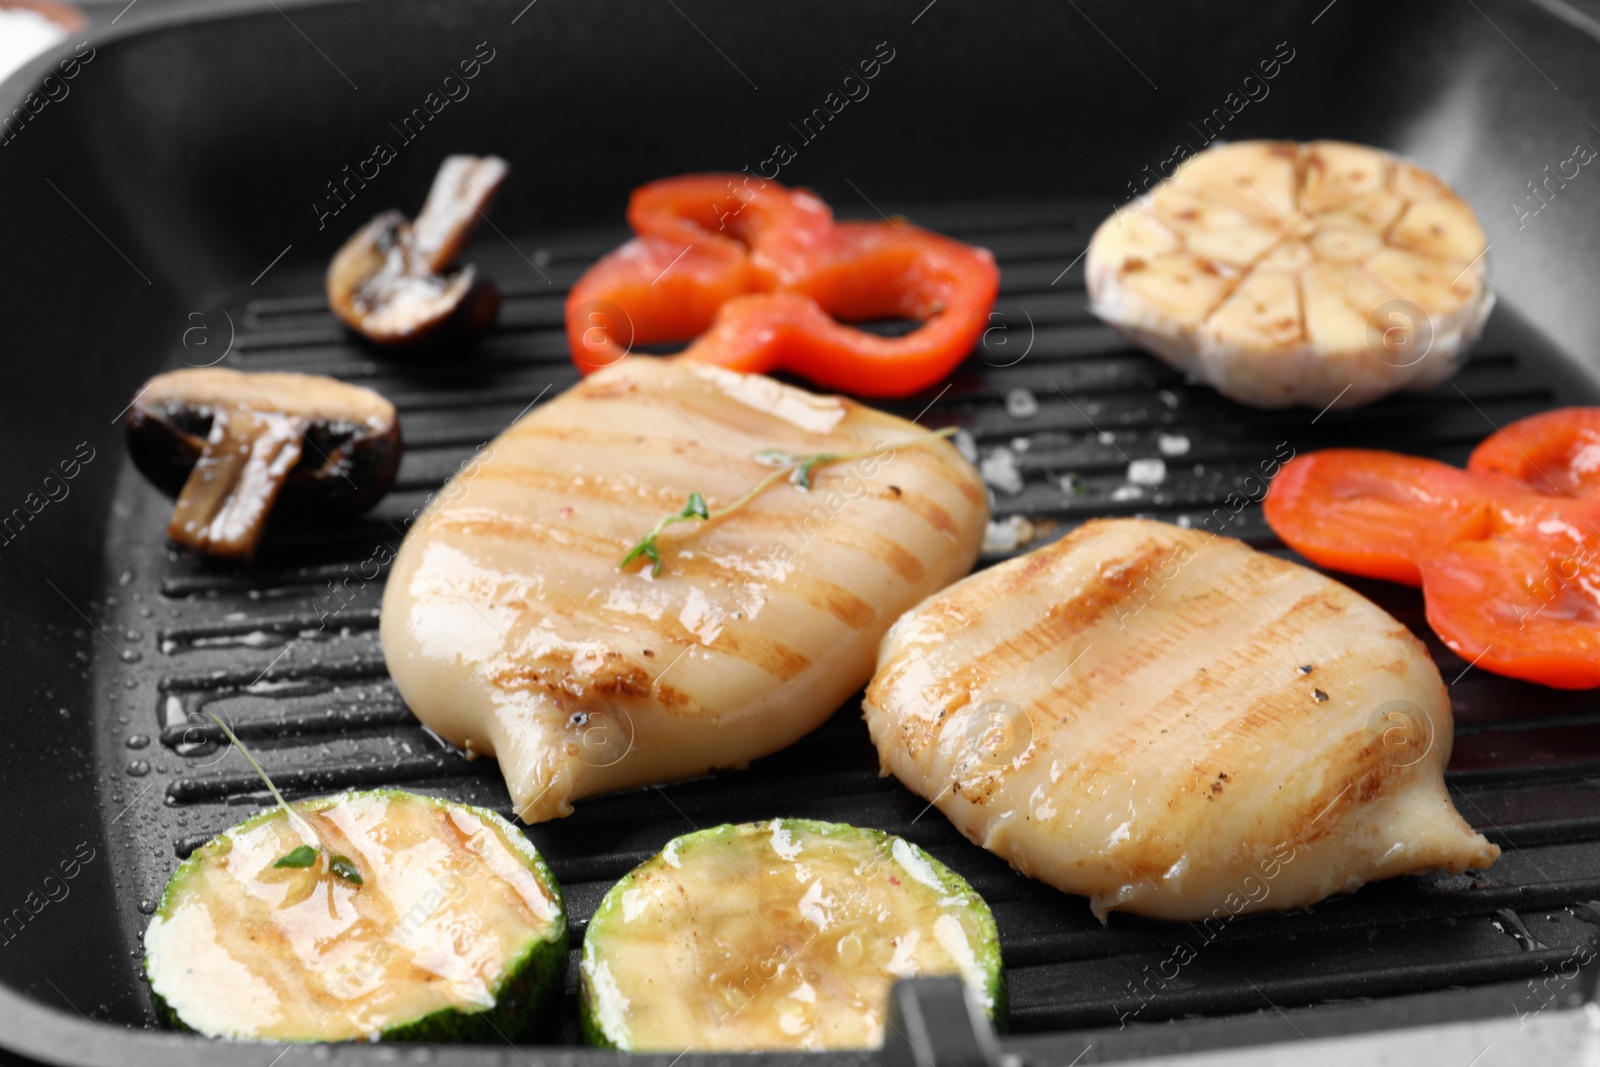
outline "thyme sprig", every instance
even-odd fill
[[[692,521],[710,522],[723,518],[743,508],[786,475],[798,490],[811,490],[813,474],[817,468],[833,463],[879,455],[881,447],[872,449],[840,453],[826,452],[796,454],[775,448],[758,451],[751,457],[758,463],[776,468],[726,507],[714,510],[710,509],[701,493],[691,491],[682,510],[664,516],[618,563],[618,569],[625,569],[642,557],[652,561],[651,577],[659,576],[663,568],[658,538],[666,528],[677,523]],[[948,427],[899,444],[893,447],[916,447],[955,435],[958,428]]]
[[[643,555],[652,561],[652,576],[659,575],[662,565],[658,544],[658,536],[670,525],[694,519],[708,521],[712,516],[702,495],[697,492],[691,492],[682,510],[665,516],[655,524],[649,533],[628,552],[618,565],[619,569],[624,569]]]
[[[314,827],[298,812],[287,803],[265,771],[225,722],[212,711],[207,713],[262,780],[277,803],[285,812],[290,823],[303,837],[316,841],[315,845],[303,843],[272,863],[274,869],[300,869],[312,867],[324,850],[322,839]],[[332,873],[357,886],[363,885],[363,880],[353,862],[343,854],[330,854],[329,868]]]

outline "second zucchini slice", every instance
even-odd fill
[[[609,890],[588,926],[579,970],[583,1035],[594,1045],[637,1051],[864,1048],[881,1045],[889,988],[898,977],[957,973],[998,1025],[1005,1021],[1006,997],[997,929],[987,905],[966,882],[917,846],[882,832],[826,822],[788,819],[756,824],[727,825],[679,837]]]
[[[567,919],[560,890],[546,865],[518,829],[488,810],[394,790],[342,794],[298,803],[293,809],[320,841],[312,847],[281,807],[260,813],[198,848],[174,873],[147,931],[145,966],[158,1015],[170,1024],[211,1036],[292,1042],[358,1040],[498,1041],[531,1036],[550,1020],[561,991],[567,956]],[[312,859],[314,847],[338,854],[329,862]]]

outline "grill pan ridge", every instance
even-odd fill
[[[123,82],[173,104],[223,80],[215,48],[231,49],[243,81],[270,71],[242,42],[284,28],[271,8],[202,21],[162,17],[99,41],[102,83],[0,155],[0,191],[14,197],[54,176],[90,224],[53,247],[30,240],[76,218],[51,201],[44,217],[0,220],[1,247],[34,246],[59,275],[51,290],[18,288],[17,339],[42,353],[6,397],[20,474],[0,476],[15,497],[84,435],[97,451],[76,491],[0,550],[0,580],[24,611],[0,624],[18,665],[5,708],[14,736],[0,778],[15,861],[0,879],[5,912],[82,840],[93,853],[67,896],[31,916],[0,950],[0,1043],[57,1062],[268,1062],[261,1052],[137,1032],[153,1023],[138,971],[139,933],[178,859],[267,802],[258,781],[198,715],[223,710],[289,798],[391,784],[511,812],[494,763],[467,760],[418,725],[389,682],[376,636],[385,565],[431,494],[512,419],[576,382],[561,326],[564,291],[595,257],[627,236],[617,220],[627,187],[662,173],[741,165],[762,134],[736,132],[719,155],[701,126],[727,121],[742,83],[687,21],[767,64],[748,73],[794,113],[840,68],[892,35],[907,62],[884,69],[881,99],[841,115],[837,141],[807,147],[792,183],[813,185],[848,218],[894,212],[994,251],[1003,271],[994,329],[945,389],[880,406],[933,427],[960,426],[982,457],[1007,448],[1024,480],[1020,492],[994,491],[995,518],[1028,517],[1044,541],[1093,516],[1135,514],[1209,527],[1290,557],[1264,524],[1249,477],[1279,452],[1358,443],[1460,461],[1495,426],[1559,404],[1595,402],[1600,310],[1571,298],[1561,269],[1600,244],[1600,184],[1566,191],[1568,214],[1522,242],[1496,206],[1569,131],[1551,103],[1511,162],[1443,169],[1486,218],[1504,299],[1455,382],[1348,413],[1248,412],[1133,349],[1088,314],[1080,254],[1119,185],[1102,156],[1135,173],[1157,139],[1113,132],[1108,117],[1052,118],[1039,98],[1003,112],[988,133],[961,126],[942,149],[927,109],[970,124],[1010,97],[996,85],[965,101],[941,83],[940,63],[985,33],[1025,67],[1060,51],[1083,61],[1073,87],[1113,78],[1121,123],[1172,125],[1089,24],[1130,43],[1192,111],[1282,38],[1306,41],[1273,102],[1241,117],[1237,135],[1343,135],[1451,163],[1447,135],[1486,148],[1544,83],[1469,10],[1393,14],[1350,0],[1313,26],[1314,5],[1262,15],[1184,7],[1174,19],[1193,33],[1248,40],[1206,64],[1189,55],[1176,26],[1152,41],[1108,4],[1046,15],[1019,3],[978,15],[949,0],[921,14],[884,3],[851,13],[781,4],[763,29],[729,3],[689,3],[628,28],[623,93],[672,67],[646,38],[661,34],[681,71],[668,96],[719,101],[703,121],[649,125],[664,104],[591,98],[606,173],[553,179],[518,138],[517,107],[550,92],[545,108],[584,105],[559,42],[589,43],[625,6],[540,4],[520,16],[482,5],[287,4],[295,23],[394,110],[427,84],[356,56],[358,41],[420,70],[491,35],[499,51],[552,57],[553,75],[489,65],[480,108],[409,154],[323,232],[280,182],[311,194],[351,156],[336,131],[374,118],[366,103],[307,113],[298,139],[284,112],[342,91],[322,59],[283,47],[273,84],[315,80],[298,102],[235,86],[216,104],[185,103],[198,134],[102,102]],[[1383,1026],[1457,1013],[1533,1011],[1525,986],[1583,954],[1597,936],[1589,901],[1600,899],[1600,712],[1590,694],[1553,692],[1473,671],[1432,637],[1415,591],[1352,581],[1426,641],[1450,686],[1458,730],[1447,784],[1462,815],[1506,851],[1492,871],[1381,882],[1301,912],[1241,917],[1210,931],[1116,915],[1102,927],[1083,901],[1020,877],[879,770],[854,699],[813,736],[742,771],[588,800],[571,817],[527,830],[565,888],[576,946],[605,889],[675,835],[724,822],[791,816],[858,822],[907,837],[952,866],[993,905],[1012,990],[1012,1047],[1029,1059],[1069,1061],[1093,1031],[1097,1060],[1223,1042],[1292,1039],[1292,1027]],[[112,415],[148,373],[215,358],[184,344],[192,310],[231,344],[223,367],[318,372],[377,389],[398,406],[407,450],[394,491],[364,518],[319,526],[275,526],[251,570],[211,569],[167,551],[162,537],[170,506],[125,464]],[[501,323],[474,351],[437,360],[397,357],[355,343],[325,306],[320,273],[334,241],[385,206],[412,203],[441,154],[493,150],[513,159],[511,183],[469,256],[501,284]],[[1329,104],[1335,60],[1377,18],[1430,38],[1394,78],[1417,102],[1387,118],[1394,88]],[[1485,10],[1576,90],[1599,47],[1540,6],[1506,2]],[[974,146],[1048,122],[1079,134],[1070,147],[995,145],[980,168]],[[125,138],[163,134],[178,141],[96,183],[92,176]],[[182,161],[200,172],[143,206],[135,194]],[[198,230],[253,197],[268,206],[225,236]],[[1129,493],[1129,459],[1163,458],[1162,484]],[[441,1063],[518,1062],[510,1049],[440,1049]],[[204,126],[226,105],[259,124],[235,140]],[[264,182],[247,171],[289,142],[297,158]],[[778,22],[838,38],[828,45],[773,41]],[[601,1053],[529,1050],[530,1062],[609,1062]],[[559,1044],[577,1043],[574,964]],[[82,295],[100,287],[106,321],[83,322]],[[550,150],[546,167],[592,167],[575,151]],[[1505,99],[1485,103],[1471,80],[1494,75]],[[568,117],[534,124],[549,139],[582,124]],[[40,811],[45,835],[18,833],[17,818]],[[973,56],[974,85],[1007,62]],[[1247,1016],[1229,1033],[1192,1017]],[[1166,978],[1180,944],[1194,959]],[[1451,49],[1462,73],[1434,70]]]

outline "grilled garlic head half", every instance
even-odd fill
[[[1479,334],[1492,306],[1484,234],[1470,206],[1433,173],[1373,148],[1341,142],[1247,141],[1215,147],[1190,158],[1168,179],[1111,215],[1093,235],[1085,268],[1092,310],[1137,345],[1238,402],[1264,408],[1358,406],[1398,390],[1426,390],[1450,378]]]

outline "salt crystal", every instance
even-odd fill
[[[982,550],[986,554],[1002,553],[1012,551],[1031,542],[1036,534],[1031,522],[1023,516],[1014,515],[1001,522],[990,521],[987,525]]]
[[[1017,388],[1009,391],[1006,396],[1005,403],[1007,413],[1012,417],[1018,419],[1025,419],[1034,417],[1039,412],[1039,406],[1037,400],[1031,392],[1025,389]]]
[[[1001,447],[996,449],[980,463],[980,472],[983,479],[987,484],[1010,495],[1015,495],[1021,492],[1024,484],[1021,473],[1017,470],[1013,453],[1007,448]]]
[[[1166,466],[1164,460],[1157,458],[1144,458],[1130,462],[1126,476],[1129,483],[1136,486],[1159,486],[1166,476]]]

